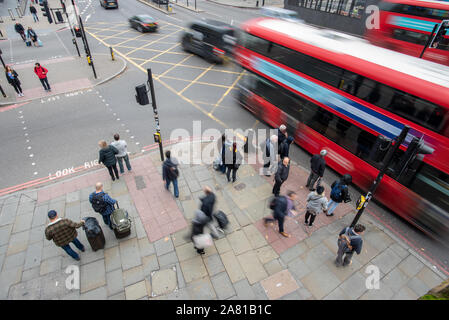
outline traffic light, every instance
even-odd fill
[[[382,135],[378,135],[375,144],[371,150],[370,157],[370,159],[377,163],[378,163],[382,162],[386,155],[392,143],[392,140]]]
[[[437,30],[433,41],[431,45],[431,47],[436,47],[443,39],[449,29],[449,20],[443,20]]]
[[[78,27],[74,27],[74,30],[76,37],[82,38],[82,33],[80,28]]]
[[[404,185],[408,185],[411,181],[419,167],[423,159],[425,154],[432,154],[434,151],[434,149],[426,145],[423,138],[419,138],[413,137],[407,149],[403,154],[398,160],[394,167],[394,172],[396,176],[396,179]]]
[[[53,23],[53,19],[52,19],[48,5],[48,4],[47,0],[45,0],[38,3],[41,7],[42,15],[46,17],[47,17],[48,21],[50,24]]]
[[[147,92],[147,89],[145,84],[143,84],[135,87],[136,91],[136,101],[141,105],[145,105],[149,104],[149,100]]]

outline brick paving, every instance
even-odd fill
[[[350,204],[342,204],[336,209],[334,218],[319,214],[312,229],[304,226],[305,200],[308,191],[304,186],[309,172],[293,163],[288,181],[282,186],[281,192],[293,189],[298,195],[298,216],[286,219],[285,230],[293,236],[287,239],[278,235],[277,225],[265,227],[261,218],[271,215],[267,204],[271,196],[272,180],[258,174],[259,166],[243,165],[238,172],[238,181],[229,184],[224,175],[216,172],[210,166],[196,165],[180,165],[180,197],[176,199],[163,187],[159,152],[154,152],[132,160],[133,171],[122,175],[120,180],[111,182],[106,169],[101,169],[64,181],[56,181],[50,186],[15,193],[0,198],[0,299],[7,299],[220,299],[416,299],[443,280],[444,276],[433,269],[405,244],[386,233],[366,214],[361,221],[367,226],[362,254],[354,256],[352,266],[337,269],[333,263],[337,250],[336,241],[337,233],[353,219],[354,207]],[[105,231],[106,248],[93,253],[81,228],[78,233],[80,241],[86,245],[86,252],[80,254],[81,261],[75,261],[43,237],[49,209],[56,209],[60,215],[77,221],[86,216],[96,216]],[[205,185],[212,186],[217,196],[217,208],[228,214],[230,225],[226,231],[203,256],[197,254],[188,236],[193,212],[199,205],[200,188]],[[106,192],[119,201],[120,207],[127,209],[132,220],[131,236],[117,240],[114,235],[104,224],[100,216],[91,209],[87,199],[97,181],[103,181]],[[380,290],[368,290],[365,285],[367,274],[366,267],[372,264],[380,268]],[[80,266],[80,289],[65,288],[66,268],[71,265]],[[326,185],[326,195],[331,189]]]

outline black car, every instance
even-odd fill
[[[186,51],[194,53],[204,58],[209,61],[219,63],[223,63],[226,58],[226,56],[231,55],[236,41],[234,28],[230,25],[222,22],[208,19],[206,19],[195,22],[190,25],[188,31],[184,32],[181,40],[182,44],[182,48]]]
[[[116,8],[120,7],[118,5],[118,1],[116,0],[100,0],[100,5],[105,8]]]
[[[146,15],[139,15],[129,18],[129,20],[130,26],[140,32],[146,32],[151,31],[153,32],[157,30],[158,26],[157,21],[156,23],[155,19],[150,16]]]

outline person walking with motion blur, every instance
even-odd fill
[[[22,91],[20,80],[19,80],[17,72],[14,70],[9,66],[7,66],[5,70],[5,74],[8,82],[11,86],[13,86],[15,90],[19,97],[23,97],[24,95]]]
[[[77,233],[76,229],[84,225],[84,220],[81,220],[80,223],[76,223],[68,219],[59,218],[55,210],[50,210],[48,213],[48,217],[50,221],[45,230],[46,239],[50,241],[53,240],[56,246],[60,247],[75,260],[80,261],[79,255],[70,247],[70,243],[73,243],[80,251],[84,252],[85,248],[83,244],[77,239]]]
[[[34,46],[38,46],[38,37],[35,31],[30,27],[28,27],[26,34],[28,39],[29,39],[33,42]]]
[[[232,172],[232,182],[236,182],[236,173],[240,166],[242,162],[242,157],[241,153],[237,150],[237,144],[238,143],[234,142],[231,147],[226,148],[225,153],[225,165],[227,170],[226,173],[227,179],[229,183],[231,180],[231,170]]]
[[[270,222],[271,223],[276,220],[278,221],[279,231],[280,234],[285,237],[291,237],[288,233],[284,232],[284,224],[285,216],[295,216],[296,214],[294,206],[294,202],[296,198],[296,193],[292,191],[288,191],[287,196],[283,196],[275,197],[270,204],[270,207],[273,211],[273,218],[264,218],[264,224],[266,228]]]
[[[280,160],[275,176],[275,184],[274,184],[272,192],[276,197],[279,196],[280,192],[281,185],[287,180],[289,173],[290,165],[290,161],[288,157],[285,157],[281,162]]]
[[[48,70],[40,65],[40,63],[35,63],[34,71],[38,77],[43,86],[45,91],[51,92],[51,88],[48,82],[47,76]]]
[[[179,174],[177,159],[175,158],[171,158],[171,152],[167,150],[165,154],[166,158],[166,159],[163,164],[162,169],[162,177],[165,184],[166,191],[167,190],[169,190],[170,183],[173,183],[175,197],[178,198],[179,196],[178,181],[177,181]]]
[[[31,14],[32,14],[34,21],[34,22],[38,22],[39,20],[37,13],[37,12],[36,8],[32,5],[30,3],[30,5],[29,9]]]
[[[348,185],[352,182],[352,176],[349,174],[345,174],[339,181],[335,181],[331,186],[332,189],[330,195],[330,200],[328,204],[328,209],[327,216],[333,216],[333,211],[335,210],[339,203],[346,202],[351,202]]]
[[[289,151],[290,147],[294,140],[294,138],[290,136],[287,137],[287,138],[283,140],[280,144],[279,150],[280,150],[279,154],[281,160],[285,158],[285,157],[289,157]]]
[[[111,145],[108,146],[106,141],[102,140],[98,142],[100,147],[101,148],[99,152],[99,163],[103,163],[106,166],[113,181],[115,181],[116,178],[119,179],[119,176],[116,164],[117,160],[115,155],[119,153],[119,152],[116,148]]]
[[[19,34],[23,40],[24,41],[26,41],[25,29],[24,29],[23,25],[18,22],[16,22],[15,27],[14,26],[16,32],[19,33]]]
[[[103,191],[103,185],[101,182],[97,182],[95,188],[97,190],[89,195],[89,201],[92,205],[94,211],[102,215],[103,220],[106,225],[108,225],[111,230],[113,230],[110,216],[114,211],[114,206],[117,201],[111,198],[108,194]]]
[[[115,147],[119,152],[116,156],[116,157],[118,161],[120,170],[120,174],[124,174],[124,171],[123,160],[125,163],[128,171],[131,171],[131,167],[127,150],[127,144],[125,140],[120,140],[120,136],[117,132],[114,136],[114,140],[111,144],[111,146]]]
[[[278,129],[277,128],[278,144],[278,152],[280,155],[281,148],[281,144],[288,138],[287,127],[283,124],[282,123]]]
[[[317,188],[321,183],[321,180],[324,174],[326,163],[324,158],[327,154],[327,151],[323,149],[324,150],[321,150],[319,155],[315,154],[310,160],[311,164],[311,171],[306,184],[306,188],[307,186],[311,192],[315,190],[314,186],[316,181],[318,180],[317,184]]]
[[[315,191],[311,192],[307,197],[307,201],[305,218],[305,225],[311,227],[317,215],[323,212],[326,212],[328,207],[328,202],[324,194],[324,190],[325,190],[323,186],[318,186]]]
[[[270,176],[276,171],[277,159],[277,150],[278,136],[276,135],[272,135],[271,137],[267,139],[260,145],[262,149],[263,155],[264,164],[263,169],[263,174],[266,176]]]
[[[354,228],[346,227],[339,233],[339,237],[337,242],[338,248],[337,257],[335,261],[335,264],[337,267],[350,265],[352,262],[352,257],[355,251],[359,255],[361,252],[363,244],[363,240],[361,236],[365,230],[365,226],[360,224],[356,224]],[[344,260],[342,259],[345,255]]]
[[[211,236],[216,239],[218,239],[219,235],[217,229],[214,224],[213,216],[216,199],[216,197],[212,190],[208,185],[203,188],[204,194],[200,199],[201,204],[200,209],[208,218],[210,220],[206,223],[211,232]]]

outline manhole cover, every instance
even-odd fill
[[[235,186],[234,187],[235,190],[239,191],[244,189],[245,187],[246,189],[246,185],[243,183],[241,183]]]
[[[137,190],[141,190],[146,188],[146,185],[144,181],[143,176],[135,176],[135,181]]]

